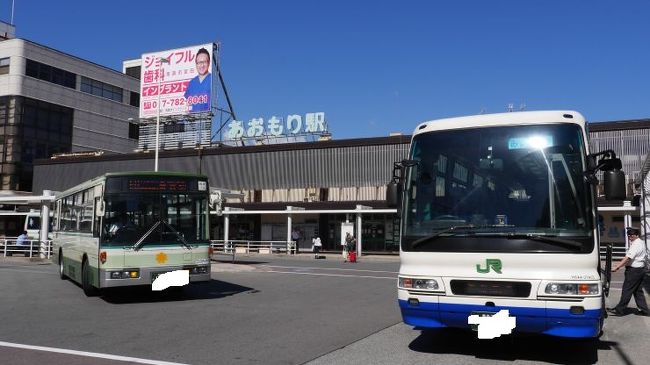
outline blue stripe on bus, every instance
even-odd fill
[[[398,300],[404,322],[415,327],[426,328],[436,328],[453,327],[469,329],[468,316],[474,311],[498,312],[503,309],[509,310],[510,315],[517,318],[516,330],[521,332],[540,333],[556,336],[585,338],[590,337],[596,337],[600,331],[601,309],[585,310],[582,315],[573,314],[567,309],[551,309],[536,307],[518,307],[473,305],[421,302],[415,306],[411,305],[405,300]]]

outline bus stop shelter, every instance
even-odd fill
[[[41,248],[40,251],[40,257],[45,259],[48,248],[48,232],[50,213],[50,204],[55,200],[54,192],[45,189],[41,195],[34,195],[33,193],[14,191],[4,191],[0,193],[0,204],[22,205],[37,204],[40,206],[41,225],[39,239]]]
[[[354,214],[356,217],[356,232],[360,232],[357,235],[357,255],[361,257],[363,249],[363,239],[361,234],[359,234],[362,230],[363,214],[397,213],[397,209],[376,209],[361,205],[356,205],[356,209],[342,209],[320,210],[309,210],[302,207],[286,206],[285,210],[247,210],[227,207],[220,211],[212,211],[213,214],[222,214],[224,217],[224,242],[228,242],[229,238],[229,234],[230,216],[235,215],[286,215],[287,233],[287,243],[291,242],[292,222],[292,217],[303,214]]]

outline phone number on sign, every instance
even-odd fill
[[[207,95],[203,94],[205,95],[191,96],[187,99],[188,106],[189,105],[200,104],[204,104],[208,102],[208,95]]]
[[[165,107],[180,106],[185,105],[186,101],[184,97],[180,97],[182,98],[178,98],[161,100],[161,104],[163,108]]]

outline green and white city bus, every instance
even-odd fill
[[[156,277],[163,273],[179,270],[189,270],[189,283],[210,280],[209,209],[209,190],[207,176],[168,172],[129,172],[125,173],[108,173],[81,184],[57,195],[54,210],[53,261],[59,265],[59,273],[62,279],[69,278],[81,284],[86,295],[93,295],[103,288],[138,285],[150,285]]]

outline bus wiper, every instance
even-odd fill
[[[154,224],[132,247],[133,250],[138,251],[142,246],[143,242],[158,226],[162,224],[168,227],[177,237],[183,246],[191,250],[193,248],[189,244],[180,233],[176,230],[168,223],[161,219]]]
[[[160,220],[159,220],[131,247],[133,250],[138,251],[141,247],[144,240],[164,221]]]
[[[582,248],[582,244],[578,242],[573,240],[569,240],[548,236],[539,235],[533,234],[509,234],[505,237],[510,238],[522,238],[540,242],[555,244],[557,246],[562,246],[579,249]]]
[[[185,247],[191,250],[193,248],[189,244],[185,239],[183,235],[179,233],[176,229],[168,223],[164,221],[161,220],[161,222],[169,228],[177,237]]]
[[[435,239],[446,233],[451,233],[458,229],[473,229],[477,227],[473,225],[459,225],[457,226],[453,226],[443,229],[432,234],[418,239],[411,244],[411,248],[413,249],[423,244],[424,243]]]

